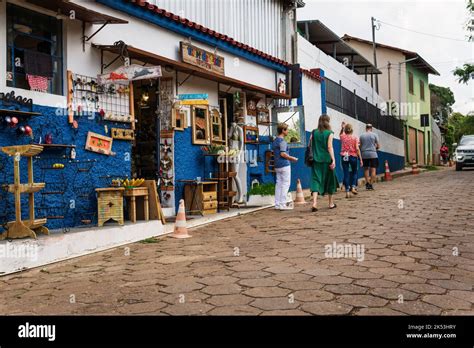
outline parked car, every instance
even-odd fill
[[[474,135],[464,135],[460,140],[459,144],[455,143],[452,145],[456,147],[455,151],[454,156],[456,163],[456,171],[460,171],[464,167],[474,167]]]

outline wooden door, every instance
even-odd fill
[[[425,146],[424,139],[424,133],[421,131],[416,132],[418,133],[418,164],[423,165],[427,164],[426,163],[426,161],[424,153]]]
[[[408,141],[409,139],[409,157],[408,159],[410,163],[414,160],[416,161],[417,159],[417,154],[416,135],[416,129],[410,127],[409,130]]]

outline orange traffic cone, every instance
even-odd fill
[[[418,165],[415,159],[413,159],[412,162],[412,174],[419,174],[420,172],[419,167],[418,169]]]
[[[390,171],[389,165],[387,159],[385,162],[385,175],[384,180],[387,181],[392,181],[392,177]]]
[[[171,237],[181,239],[189,238],[193,236],[188,234],[186,219],[185,212],[184,200],[180,200],[179,209],[177,214],[174,228],[174,232],[171,236]]]
[[[300,179],[297,179],[297,185],[296,198],[294,202],[296,204],[305,204],[306,202],[304,196]]]

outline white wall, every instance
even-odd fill
[[[351,124],[354,130],[354,135],[359,136],[365,132],[365,123],[361,122],[338,111],[327,107],[327,113],[331,119],[331,126],[335,134],[335,138],[339,140],[339,135],[341,124],[344,121]],[[380,151],[386,152],[400,156],[404,156],[404,141],[398,138],[377,129],[374,129],[374,133],[378,134],[381,145]]]
[[[373,104],[383,103],[384,101],[364,79],[364,76],[358,75],[336,60],[332,57],[327,55],[299,34],[298,36],[298,60],[303,69],[311,69],[320,68],[324,70],[326,77],[338,83],[342,80],[342,86],[351,91],[356,90],[356,94],[363,99],[368,98],[368,101]]]
[[[81,2],[82,5],[97,11],[128,20],[130,24],[109,25],[90,41],[96,44],[111,45],[120,40],[136,48],[175,60],[180,62],[179,42],[188,39],[160,27],[127,15],[94,2]],[[82,33],[81,21],[66,20],[64,27],[66,41],[65,46],[65,63],[64,70],[70,70],[75,73],[90,76],[95,76],[100,73],[100,51],[91,47],[91,42],[86,43],[84,52],[81,39]],[[225,52],[217,52],[225,58],[225,66],[226,76],[267,89],[276,90],[275,71],[271,69],[232,55]],[[36,104],[53,106],[66,105],[66,98],[62,96],[57,96],[24,90],[15,90],[16,93],[33,99]],[[0,38],[6,38],[6,27],[5,2],[0,2]],[[0,43],[0,71],[6,71],[6,44]],[[0,90],[12,90],[6,87],[5,73],[0,73]],[[91,34],[101,26],[86,25],[86,36]],[[213,47],[194,42],[199,47],[212,51]],[[40,12],[49,13],[34,6],[27,6]],[[105,61],[106,63],[112,60],[113,56],[107,55]],[[18,4],[20,1],[11,1]],[[108,69],[112,69],[120,63]]]
[[[304,75],[303,74],[302,86],[303,102],[305,114],[305,127],[306,131],[311,131],[317,127],[319,117],[322,113],[321,92],[321,83]]]
[[[246,0],[248,1],[239,0],[148,0],[148,2],[182,17],[186,18],[219,32],[227,35],[238,41],[242,42],[281,59],[285,59],[284,52],[282,45],[282,39],[283,31],[282,24],[283,0]]]

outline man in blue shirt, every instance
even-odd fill
[[[275,209],[280,210],[290,210],[293,208],[287,206],[287,196],[291,181],[291,169],[290,162],[297,162],[298,159],[289,155],[288,143],[284,139],[288,134],[288,125],[283,123],[278,125],[277,129],[278,135],[274,141],[272,147],[274,154],[276,177],[275,200]]]

